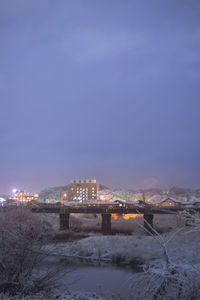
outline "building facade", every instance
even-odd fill
[[[168,198],[164,200],[163,201],[158,203],[158,207],[160,208],[165,207],[180,207],[181,203],[177,201],[170,198]]]
[[[97,184],[96,180],[92,179],[92,180],[87,179],[89,180],[72,180],[68,188],[68,201],[76,201],[80,203],[85,203],[89,201],[94,201],[94,202],[98,200],[98,196],[99,184]]]

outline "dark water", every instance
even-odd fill
[[[134,299],[134,292],[132,288],[131,289],[131,284],[133,280],[134,271],[130,269],[112,267],[112,266],[81,266],[72,270],[63,278],[60,283],[63,291],[68,290],[82,291],[89,292],[94,292],[98,294],[107,299],[123,299]]]

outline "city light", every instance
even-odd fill
[[[13,189],[12,190],[12,194],[16,194],[17,193],[17,189],[15,188]]]
[[[39,198],[39,194],[35,193],[36,194],[30,193],[28,193],[23,190],[18,190],[15,188],[13,188],[12,191],[12,196],[9,197],[9,199],[15,200],[19,202],[28,202],[34,200],[38,200]]]

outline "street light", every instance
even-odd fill
[[[61,198],[61,204],[63,207],[64,202],[64,198],[66,201],[67,197],[67,193],[64,193]]]

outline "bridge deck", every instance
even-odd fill
[[[109,205],[104,206],[100,205],[96,204],[98,205],[89,206],[85,205],[69,206],[62,206],[57,207],[56,205],[42,205],[38,207],[31,207],[31,210],[36,213],[69,213],[98,214],[106,214],[104,213],[113,214],[172,214],[177,213],[177,212],[186,210],[190,212],[196,211],[200,211],[200,206],[199,208],[195,207],[190,207],[186,208],[180,207],[172,207],[158,208],[153,206],[145,207],[140,207],[133,205],[127,205],[124,207],[115,206]]]

